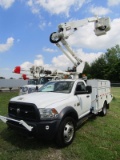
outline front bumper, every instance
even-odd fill
[[[28,122],[26,121],[13,119],[9,117],[0,116],[0,119],[5,123],[11,128],[20,133],[20,134],[27,135],[35,136],[41,138],[53,139],[53,138],[58,130],[59,124],[60,124],[60,120],[59,119],[46,121],[34,122]]]

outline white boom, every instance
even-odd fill
[[[47,74],[45,75],[50,74],[51,74],[51,71],[47,70],[43,70],[45,69],[41,66],[39,66],[33,65],[32,67],[28,68],[27,69],[20,66],[16,66],[13,71],[13,73],[20,74],[22,74],[23,79],[31,79],[36,78],[36,79],[40,78],[40,74]]]
[[[22,77],[24,80],[29,79],[39,79],[40,77],[47,76],[57,76],[62,78],[63,77],[68,75],[69,77],[70,73],[69,72],[65,72],[61,70],[55,70],[53,71],[49,70],[45,70],[44,67],[40,66],[35,66],[34,64],[31,68],[27,68],[27,69],[20,66],[16,66],[13,71],[13,73],[20,74],[22,75]]]
[[[58,48],[67,56],[74,65],[76,68],[77,73],[82,73],[84,68],[84,64],[86,64],[79,58],[78,58],[74,52],[68,44],[66,40],[72,34],[80,27],[81,27],[89,23],[90,22],[94,22],[95,26],[95,27],[94,31],[96,36],[100,36],[106,34],[106,32],[110,30],[110,19],[108,17],[104,18],[92,17],[93,18],[89,18],[81,20],[80,20],[64,23],[59,24],[58,27],[58,32],[53,32],[50,36],[50,41],[51,43],[55,43]],[[61,44],[59,43],[60,41],[61,43]]]

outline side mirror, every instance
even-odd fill
[[[80,91],[75,91],[75,95],[82,94],[88,94],[92,93],[92,87],[90,86],[86,86],[86,90]]]
[[[92,93],[92,87],[90,86],[86,86],[86,89],[87,93]]]
[[[38,86],[36,86],[36,91],[38,91]]]

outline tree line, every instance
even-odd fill
[[[112,82],[120,82],[120,46],[118,45],[116,45],[116,46],[109,49],[108,48],[104,55],[103,53],[100,57],[90,64],[89,65],[86,61],[85,67],[83,72],[86,76],[87,74],[88,79],[107,79],[111,81]]]

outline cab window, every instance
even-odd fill
[[[82,82],[78,82],[77,86],[76,87],[76,91],[81,92],[79,91],[83,92],[81,91],[86,91],[86,87],[84,83]]]

